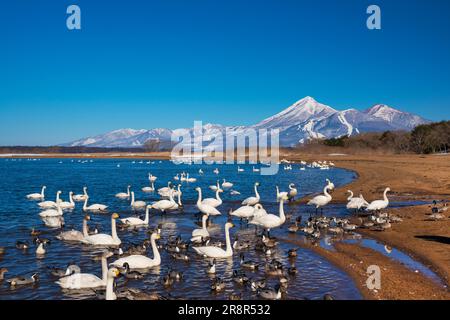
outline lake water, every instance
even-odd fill
[[[98,255],[98,251],[85,246],[64,243],[54,238],[60,231],[45,227],[39,216],[40,211],[35,201],[28,201],[25,197],[28,193],[40,192],[42,184],[47,186],[46,200],[54,200],[57,190],[63,191],[62,199],[67,202],[69,190],[80,194],[84,185],[89,187],[90,203],[108,204],[110,213],[117,212],[123,217],[134,215],[127,200],[120,200],[114,197],[117,192],[126,192],[126,185],[131,184],[138,200],[152,201],[159,200],[157,193],[142,193],[141,188],[148,185],[148,172],[158,177],[156,188],[164,187],[178,173],[185,171],[198,180],[194,183],[182,185],[184,209],[182,213],[176,212],[164,214],[151,211],[150,222],[152,226],[163,225],[160,243],[165,243],[170,236],[180,235],[184,240],[188,240],[193,229],[197,227],[198,211],[195,206],[197,195],[195,186],[202,187],[204,197],[213,197],[214,193],[207,187],[214,184],[218,178],[232,182],[241,195],[232,195],[227,191],[222,194],[224,202],[219,208],[223,216],[215,217],[210,232],[213,238],[224,241],[223,226],[230,208],[238,208],[242,199],[254,195],[253,186],[258,180],[262,203],[268,212],[278,213],[278,205],[275,201],[275,185],[279,185],[282,191],[287,191],[289,182],[295,183],[301,196],[322,191],[327,177],[337,186],[349,183],[356,177],[353,172],[335,168],[329,170],[309,169],[301,172],[296,165],[293,171],[284,171],[282,167],[276,176],[262,176],[252,171],[252,165],[239,165],[246,171],[237,173],[237,165],[176,165],[169,161],[154,161],[150,164],[126,159],[82,161],[65,159],[18,160],[0,159],[0,246],[6,247],[6,253],[0,261],[0,266],[9,268],[6,278],[22,275],[28,276],[35,272],[39,273],[40,281],[37,287],[26,287],[12,290],[4,283],[0,283],[0,299],[96,299],[95,295],[63,293],[47,269],[49,265],[64,268],[71,262],[78,264],[83,272],[101,275],[100,262],[92,261],[92,257]],[[234,269],[239,269],[238,253],[229,261],[219,261],[217,275],[226,281],[226,290],[218,295],[210,292],[211,279],[205,273],[208,260],[200,257],[191,249],[187,252],[191,259],[190,264],[173,260],[167,252],[162,251],[162,265],[148,273],[144,279],[125,282],[119,278],[118,286],[125,286],[185,299],[226,299],[230,293],[240,293],[243,298],[252,299],[258,298],[249,289],[234,283],[231,276]],[[295,265],[300,273],[291,278],[285,299],[321,299],[326,292],[339,299],[360,299],[361,297],[352,280],[344,273],[319,256],[308,250],[300,249],[298,257],[294,260],[287,259],[286,251],[294,246],[280,242],[272,257],[281,260],[286,266]],[[41,236],[51,240],[44,259],[37,259],[34,245],[26,252],[16,249],[15,244],[17,240],[33,241],[30,232],[32,226],[45,233]],[[64,216],[67,229],[74,228],[80,231],[83,217],[82,203],[77,203],[75,210],[66,212]],[[131,244],[139,244],[148,237],[144,229],[136,233],[128,231],[118,231],[124,248]],[[160,282],[169,267],[184,272],[184,280],[176,283],[169,291]],[[90,227],[98,226],[101,232],[110,233],[110,214],[91,214]],[[232,239],[237,234],[241,240],[254,239],[254,229],[236,221],[236,227],[231,230]],[[306,206],[286,205],[285,211],[295,216],[308,213]],[[263,265],[266,260],[265,255],[251,250],[244,251],[247,259],[251,259]],[[264,272],[245,272],[251,278],[260,279],[264,277]],[[274,236],[287,234],[286,226],[272,232]],[[269,286],[273,287],[277,280],[269,277]],[[216,166],[220,171],[219,175],[212,173]],[[201,167],[205,175],[197,174]],[[152,256],[151,250],[147,253]]]

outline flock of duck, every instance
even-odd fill
[[[148,174],[149,185],[142,188],[142,192],[159,194],[160,200],[150,203],[136,199],[130,185],[126,187],[126,191],[115,194],[116,198],[125,201],[129,201],[131,210],[145,212],[145,217],[133,216],[122,218],[116,212],[110,215],[111,233],[102,233],[89,227],[90,214],[108,214],[108,205],[89,202],[90,198],[87,187],[83,187],[83,193],[79,194],[69,193],[69,201],[63,201],[61,197],[62,191],[57,191],[55,201],[45,201],[46,186],[42,187],[41,192],[27,195],[28,200],[37,202],[42,221],[48,228],[62,228],[61,232],[56,236],[57,240],[105,250],[97,260],[101,260],[102,276],[82,272],[78,265],[72,264],[64,268],[51,268],[50,272],[59,279],[54,282],[65,290],[90,290],[110,301],[118,298],[133,299],[163,299],[160,295],[129,288],[116,289],[114,284],[120,276],[131,279],[141,279],[148,270],[161,265],[160,250],[165,250],[176,260],[189,261],[191,253],[209,260],[208,268],[203,272],[211,278],[211,290],[219,292],[225,289],[224,280],[216,275],[216,265],[223,259],[232,259],[238,251],[240,269],[233,271],[233,281],[249,288],[260,299],[281,299],[291,279],[298,273],[294,265],[288,266],[270,256],[279,242],[270,235],[270,231],[282,226],[292,218],[284,213],[285,204],[296,200],[298,191],[294,183],[288,184],[288,191],[280,191],[279,187],[275,186],[278,213],[268,213],[262,204],[262,200],[258,191],[259,183],[254,184],[254,194],[244,199],[239,207],[228,212],[228,221],[223,225],[224,241],[212,241],[209,229],[212,218],[224,214],[220,210],[223,203],[221,196],[225,189],[232,195],[239,195],[232,182],[222,179],[208,188],[216,194],[214,198],[203,198],[201,186],[194,187],[198,197],[195,205],[201,216],[201,227],[193,230],[189,240],[178,237],[171,238],[163,245],[158,243],[164,230],[164,224],[154,227],[149,226],[150,212],[183,212],[182,187],[184,182],[195,183],[197,179],[184,172],[172,178],[179,184],[168,182],[167,186],[156,189],[155,183],[158,177]],[[359,213],[359,224],[351,224],[348,219],[323,216],[323,210],[332,200],[332,193],[336,186],[327,178],[322,194],[315,196],[306,203],[315,209],[315,215],[311,213],[309,219],[302,224],[301,217],[296,218],[287,228],[288,232],[294,233],[301,232],[314,240],[325,234],[341,234],[353,231],[358,228],[374,228],[381,231],[390,228],[390,223],[402,220],[381,211],[389,206],[387,194],[391,189],[385,188],[383,199],[367,202],[361,194],[356,198],[350,190],[346,208]],[[134,231],[138,228],[147,228],[149,236],[141,245],[131,246],[125,252],[117,232],[118,227],[123,231]],[[66,211],[74,209],[78,203],[82,203],[82,209],[85,215],[80,230],[64,230],[64,215]],[[254,241],[231,240],[230,231],[234,226],[233,219],[255,227]],[[33,228],[31,232],[37,247],[36,252],[37,258],[44,258],[50,240],[40,237],[41,232]],[[29,277],[16,276],[5,280],[12,287],[34,285],[40,280],[37,273]],[[266,279],[255,280],[245,274],[256,270],[263,270],[267,277],[278,277],[278,284],[273,287],[268,287]],[[174,282],[183,280],[183,273],[169,268],[167,275],[162,278],[163,286],[171,286]],[[261,265],[244,257],[244,250],[256,250],[267,257],[265,265]],[[27,241],[17,241],[16,246],[18,250],[28,250],[32,247]],[[297,249],[291,249],[286,253],[290,260],[297,256]],[[0,268],[0,281],[4,280],[8,270]],[[240,299],[240,294],[232,294],[229,299]],[[0,246],[0,257],[5,254],[5,248]],[[152,249],[152,257],[147,256],[147,247]],[[324,299],[331,299],[331,295],[326,295]],[[218,176],[219,170],[215,169],[214,173]],[[244,170],[238,166],[238,172]],[[204,174],[200,168],[199,175]]]

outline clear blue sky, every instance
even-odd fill
[[[225,124],[252,124],[283,109],[302,97],[309,95],[337,109],[350,108],[364,109],[376,103],[382,103],[435,120],[450,119],[450,0],[417,0],[373,1],[351,0],[272,0],[129,0],[125,1],[99,0],[23,0],[0,2],[0,145],[45,145],[59,143],[120,128],[191,127],[194,120]],[[382,10],[382,31],[369,31],[366,27],[366,7],[371,4],[379,4]],[[78,4],[82,11],[82,31],[69,31],[66,27],[66,8],[71,4]]]

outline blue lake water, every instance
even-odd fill
[[[88,161],[83,163],[73,159],[44,159],[33,161],[0,159],[0,246],[6,247],[6,253],[0,260],[0,267],[7,267],[9,271],[5,278],[21,275],[28,276],[37,271],[40,276],[39,286],[12,290],[4,283],[0,283],[0,299],[88,299],[96,296],[63,293],[47,269],[48,266],[66,267],[67,263],[76,262],[84,272],[101,275],[100,262],[92,261],[92,257],[98,255],[98,251],[82,245],[68,244],[54,238],[60,231],[45,227],[39,216],[40,211],[35,201],[30,201],[25,198],[28,193],[40,192],[42,184],[47,186],[46,200],[54,200],[57,190],[63,191],[62,199],[67,202],[69,190],[81,194],[83,186],[89,187],[90,203],[108,204],[110,213],[117,212],[123,217],[134,215],[127,200],[120,200],[114,197],[117,192],[126,192],[126,185],[131,184],[137,199],[149,202],[160,199],[156,193],[142,193],[141,188],[148,185],[148,172],[158,177],[156,188],[164,187],[176,174],[185,171],[198,182],[182,185],[184,210],[181,214],[177,212],[164,214],[151,212],[150,225],[163,224],[161,243],[165,243],[170,236],[181,235],[183,239],[188,240],[193,229],[197,227],[198,211],[195,206],[197,195],[195,186],[202,187],[204,197],[213,197],[214,193],[207,187],[214,184],[218,178],[232,182],[241,195],[230,195],[229,191],[222,194],[224,202],[219,208],[223,216],[215,217],[210,232],[214,239],[224,240],[223,226],[230,208],[238,208],[243,199],[254,194],[253,186],[258,180],[262,203],[268,212],[278,213],[278,205],[275,201],[275,185],[279,185],[282,191],[287,191],[289,182],[295,183],[301,196],[322,191],[327,177],[338,186],[351,182],[356,175],[352,172],[336,168],[328,170],[315,169],[284,171],[282,167],[276,176],[262,176],[252,171],[252,165],[240,165],[246,172],[237,173],[237,165],[176,165],[169,161],[153,161],[149,163],[125,159]],[[191,257],[190,263],[174,261],[167,252],[162,251],[162,265],[154,269],[141,280],[125,282],[119,279],[118,284],[180,298],[193,299],[226,299],[230,293],[240,293],[243,298],[252,299],[257,298],[251,291],[234,283],[231,276],[234,269],[239,269],[238,253],[232,261],[219,262],[217,275],[226,280],[226,291],[214,295],[210,291],[211,280],[205,272],[208,261],[198,256],[190,249],[187,254]],[[326,292],[340,299],[361,299],[360,295],[353,282],[346,274],[319,256],[308,250],[301,249],[297,258],[293,261],[287,259],[286,251],[293,246],[281,243],[271,257],[281,260],[286,266],[295,265],[300,273],[291,279],[285,299],[320,299]],[[51,240],[44,259],[37,259],[34,245],[26,252],[15,249],[16,240],[32,240],[30,233],[32,226],[44,232],[42,236]],[[82,203],[77,203],[75,210],[66,212],[64,216],[67,229],[74,228],[80,231],[83,217]],[[169,291],[160,282],[169,267],[184,272],[184,280],[174,285]],[[148,237],[144,229],[136,233],[125,231],[118,231],[124,247],[140,243]],[[110,233],[110,214],[91,214],[90,227],[98,226],[101,232]],[[254,230],[236,221],[236,227],[231,230],[232,237],[238,235],[241,240],[254,239]],[[246,257],[263,265],[266,260],[264,255],[252,249],[245,251]],[[285,212],[295,215],[308,213],[306,206],[286,205]],[[264,277],[264,271],[254,273],[246,272],[248,276],[257,279]],[[273,231],[274,236],[287,234],[286,227]],[[277,279],[269,279],[269,286],[275,285]],[[220,171],[219,175],[212,173],[216,166]],[[201,167],[205,175],[197,174]],[[151,250],[147,253],[152,256]]]

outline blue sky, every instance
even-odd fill
[[[450,0],[425,1],[299,0],[148,0],[109,1],[105,0],[19,0],[0,3],[0,145],[45,145],[59,143],[120,128],[191,127],[194,120],[225,124],[252,124],[279,111],[307,95],[338,109],[350,108],[364,109],[376,103],[385,103],[402,110],[415,113],[432,120],[450,119]],[[371,31],[366,28],[366,7],[377,3],[382,9],[382,31]],[[82,12],[82,31],[69,31],[66,27],[66,8],[71,4],[79,5]]]

